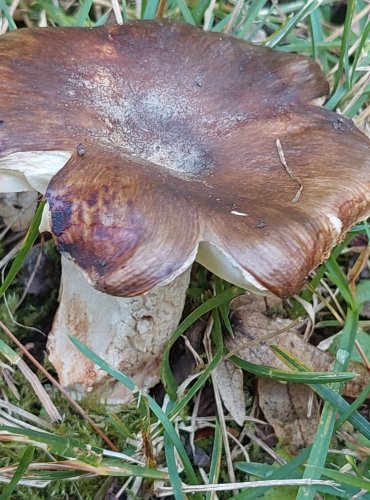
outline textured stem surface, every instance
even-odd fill
[[[75,336],[103,358],[114,368],[133,378],[137,385],[144,388],[151,388],[159,379],[161,357],[165,343],[180,321],[185,299],[185,293],[189,283],[190,268],[170,284],[159,288],[141,297],[127,298],[113,297],[95,290],[87,282],[81,271],[71,262],[62,257],[62,285],[60,303],[48,341],[49,359],[56,369],[61,384],[79,398],[92,391],[98,395],[102,401],[113,404],[127,403],[131,398],[131,393],[124,386],[113,380],[80,353],[68,339],[68,335]]]

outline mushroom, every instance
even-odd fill
[[[309,273],[325,259],[354,223],[370,215],[370,142],[350,121],[317,105],[317,99],[328,94],[328,85],[315,62],[307,58],[251,45],[227,35],[208,33],[187,25],[166,21],[134,21],[123,25],[94,28],[58,28],[24,29],[0,37],[0,148],[0,180],[2,189],[20,190],[32,188],[47,194],[51,229],[60,252],[73,262],[64,259],[61,303],[49,342],[49,352],[63,385],[77,385],[81,392],[104,387],[107,379],[69,345],[66,333],[75,334],[114,366],[147,387],[158,379],[160,357],[166,339],[180,317],[190,266],[195,259],[226,280],[253,291],[287,297],[299,291]],[[109,386],[108,399],[118,402],[128,399],[117,387]],[[163,314],[166,328],[152,323]],[[178,312],[168,312],[172,299]],[[126,325],[134,326],[130,333],[122,332]],[[152,308],[148,314],[142,311],[143,305]],[[175,289],[181,289],[177,298],[173,299]]]

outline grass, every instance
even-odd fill
[[[18,358],[11,337],[3,336],[0,344],[1,370],[16,381],[23,398],[18,401],[6,383],[1,390],[20,412],[0,414],[0,478],[11,481],[2,488],[0,498],[62,498],[103,499],[110,487],[116,492],[127,492],[131,498],[141,498],[139,491],[152,491],[182,499],[187,495],[199,499],[223,498],[248,499],[259,497],[313,499],[318,492],[321,498],[350,498],[362,491],[370,492],[370,459],[362,452],[370,447],[370,424],[359,410],[369,394],[369,387],[350,404],[341,396],[342,384],[356,345],[360,327],[367,332],[370,324],[359,315],[364,301],[362,289],[369,290],[369,277],[362,278],[361,271],[369,268],[367,248],[361,247],[358,254],[348,248],[350,240],[359,235],[369,235],[369,226],[364,222],[355,227],[346,241],[334,250],[331,258],[315,272],[300,295],[300,302],[289,301],[286,308],[292,319],[302,315],[308,322],[307,311],[314,311],[317,332],[325,328],[328,336],[341,331],[336,347],[336,365],[332,374],[310,373],[304,365],[282,350],[276,353],[292,371],[285,372],[248,363],[235,356],[230,358],[249,374],[309,384],[323,402],[321,417],[313,444],[292,458],[278,445],[274,451],[280,460],[275,461],[253,441],[245,440],[239,443],[251,456],[250,461],[231,460],[229,431],[239,428],[232,421],[226,427],[222,407],[218,405],[216,420],[206,420],[212,431],[207,444],[212,448],[208,474],[191,460],[183,439],[187,434],[194,438],[194,430],[188,426],[193,406],[202,388],[211,382],[212,372],[228,352],[223,344],[222,330],[232,333],[228,317],[229,301],[243,292],[218,280],[212,292],[207,281],[191,289],[193,311],[183,321],[169,341],[163,357],[162,378],[167,394],[163,408],[150,396],[141,392],[127,376],[114,370],[98,356],[76,339],[71,339],[83,353],[108,373],[134,392],[136,402],[116,414],[88,399],[83,404],[82,414],[75,411],[59,392],[51,391],[53,403],[64,416],[63,423],[51,423],[37,397],[25,389],[25,380],[17,368]],[[342,2],[316,0],[276,2],[260,0],[225,2],[208,0],[154,0],[130,2],[114,0],[59,1],[41,0],[31,3],[20,0],[0,0],[1,33],[23,26],[93,26],[135,18],[152,19],[160,12],[165,16],[219,32],[227,32],[249,41],[257,41],[275,49],[309,55],[320,64],[331,84],[331,93],[325,105],[353,119],[357,126],[369,134],[370,100],[370,3],[360,0],[348,0],[346,12],[334,25],[333,14]],[[169,360],[170,348],[198,318],[211,313],[208,362],[188,383],[187,391],[180,398]],[[0,295],[17,293],[16,276],[27,252],[37,238],[37,219],[40,215],[40,208],[23,246],[4,275]],[[258,426],[251,417],[245,424],[251,426],[254,435]],[[343,430],[353,436],[352,442],[343,438]],[[45,375],[38,371],[43,388],[46,382]],[[100,437],[95,433],[91,423],[100,429]],[[146,436],[146,454],[143,449],[142,436]]]

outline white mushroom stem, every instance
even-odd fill
[[[129,401],[133,395],[122,385],[115,381],[91,362],[74,347],[67,336],[74,335],[113,367],[123,372],[134,380],[138,386],[147,389],[159,382],[160,367],[165,343],[176,328],[181,318],[190,275],[190,267],[170,284],[156,289],[143,296],[128,299],[109,296],[92,288],[76,265],[62,257],[62,280],[59,306],[48,341],[49,358],[57,371],[61,384],[79,398],[93,391],[102,401],[113,404],[121,404]],[[70,155],[65,152],[17,153],[6,158],[0,159],[0,180],[1,190],[7,192],[6,198],[36,196],[36,190],[44,193],[50,179],[64,164]],[[41,230],[48,230],[48,217],[44,214]],[[6,217],[13,217],[13,211],[7,210]],[[23,193],[9,194],[10,191],[26,191]]]
[[[139,387],[147,389],[159,382],[160,366],[165,344],[180,321],[190,276],[190,268],[168,285],[156,289],[143,296],[132,298],[118,298],[99,292],[90,286],[81,272],[74,263],[62,257],[62,283],[60,303],[48,341],[49,359],[56,369],[59,377],[60,383],[76,397],[80,398],[92,391],[103,401],[112,404],[126,403],[132,398],[131,392],[91,362],[71,343],[68,336],[73,335],[104,359],[113,368],[121,371],[133,379]]]

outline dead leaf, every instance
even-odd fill
[[[215,370],[214,374],[219,392],[222,400],[226,408],[237,424],[241,426],[244,424],[246,413],[245,406],[246,406],[244,390],[243,389],[243,371],[232,363],[226,360],[227,361],[221,361]]]
[[[299,384],[283,384],[277,381],[264,378],[259,378],[258,384],[259,405],[266,419],[273,428],[277,436],[282,444],[287,446],[291,454],[295,455],[303,448],[310,445],[313,441],[320,416],[318,405],[314,405],[310,415],[308,417],[308,405],[311,389],[305,385]]]
[[[269,317],[265,314],[266,306],[263,298],[248,298],[232,312],[231,319],[234,331],[234,338],[229,337],[224,341],[230,351],[238,350],[236,355],[249,362],[272,367],[277,369],[288,370],[287,366],[277,357],[270,348],[271,345],[277,345],[283,348],[297,358],[312,371],[332,371],[335,361],[334,356],[306,342],[300,334],[297,326],[277,336],[271,335],[275,332],[281,331],[289,325],[292,321],[276,317]],[[370,374],[362,364],[352,362],[349,366],[349,371],[353,371],[360,375],[344,385],[343,395],[355,398],[370,382]],[[256,343],[259,338],[269,336],[267,340]],[[247,345],[252,342],[251,348]]]

